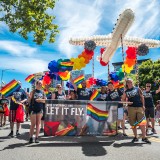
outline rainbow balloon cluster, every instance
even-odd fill
[[[136,62],[136,56],[137,48],[133,47],[128,47],[127,51],[126,49],[126,55],[127,53],[126,59],[123,65],[122,66],[122,71],[128,73],[130,73],[132,71],[134,66]]]
[[[64,60],[60,59],[56,61],[56,60],[51,61],[48,65],[48,68],[50,71],[48,75],[49,75],[51,79],[60,79],[64,81],[68,80],[70,78],[70,74],[69,71],[75,70],[79,70],[87,65],[92,58],[94,54],[94,50],[96,47],[96,45],[94,41],[86,41],[84,45],[84,50],[77,58],[65,59]]]
[[[124,71],[123,73],[122,68],[120,68],[119,71],[113,72],[110,73],[111,82],[112,82],[115,88],[123,88],[124,87],[123,82],[121,82],[124,77]]]

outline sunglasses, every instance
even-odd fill
[[[63,88],[60,86],[58,87],[56,88]]]
[[[145,86],[150,88],[152,86]]]

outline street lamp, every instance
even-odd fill
[[[3,69],[1,73],[1,90],[2,88],[2,83],[4,72],[8,70],[16,70],[14,69]]]

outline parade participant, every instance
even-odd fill
[[[97,101],[106,101],[108,93],[107,95],[107,87],[106,86],[102,86],[101,89],[102,90],[98,93],[100,94],[99,98],[97,98]]]
[[[72,90],[71,89],[69,96],[69,100],[76,100],[77,98],[77,96],[76,91]]]
[[[155,117],[157,121],[159,124],[160,127],[160,100],[158,100],[156,104],[156,117]]]
[[[45,111],[45,104],[43,104],[43,115],[41,119],[41,126],[40,131],[43,132],[44,130],[44,125]],[[50,86],[48,84],[47,86],[46,84],[45,89],[48,93],[46,93],[46,99],[52,99],[52,92],[49,91]]]
[[[36,89],[31,92],[30,95],[30,110],[31,108],[30,119],[31,123],[30,130],[30,138],[29,143],[33,143],[33,138],[34,128],[36,125],[36,132],[35,143],[39,143],[38,137],[39,135],[41,119],[43,114],[43,108],[46,98],[43,90],[42,89],[42,80],[41,82],[40,80],[36,82],[36,86],[35,87]]]
[[[25,92],[22,88],[22,87],[19,88],[21,89],[17,90],[19,91],[13,92],[10,103],[10,109],[9,118],[11,131],[8,136],[13,137],[14,122],[16,122],[17,122],[17,126],[16,135],[17,136],[21,135],[20,134],[19,131],[20,127],[20,123],[19,122],[18,123],[16,119],[16,112],[18,108],[19,104],[22,104],[22,106],[27,99],[26,93]],[[21,82],[19,80],[18,82],[20,85],[21,86]]]
[[[141,89],[139,87],[135,87],[133,84],[133,81],[131,79],[127,79],[126,82],[126,89],[124,93],[123,92],[122,100],[125,101],[126,101],[127,97],[129,102],[132,102],[132,104],[129,104],[128,107],[128,112],[130,125],[132,126],[133,134],[134,132],[134,137],[132,141],[132,143],[137,142],[138,140],[137,133],[137,129],[135,123],[136,125],[138,121],[139,123],[142,134],[142,141],[148,143],[152,143],[146,138],[145,125],[146,125],[143,121],[145,117],[144,110],[145,110],[144,99]]]
[[[153,96],[160,92],[160,86],[159,89],[155,91],[151,91],[151,83],[146,83],[146,87],[144,91],[143,90],[143,94],[145,102],[145,114],[147,121],[146,130],[146,134],[148,134],[149,118],[150,118],[152,125],[152,130],[150,130],[154,133],[152,134],[156,134],[156,131],[154,127],[155,127],[155,111],[153,99]]]
[[[81,100],[90,100],[91,94],[92,96],[92,91],[90,89],[86,88],[86,81],[85,80],[81,82],[82,88],[78,88],[74,83],[72,79],[72,76],[70,80],[74,88],[74,89],[77,93],[78,98],[76,99]]]
[[[56,89],[58,90],[56,91],[52,94],[52,99],[65,100],[66,100],[66,96],[65,91],[63,91],[61,84],[57,84]]]
[[[123,94],[119,89],[115,89],[113,84],[114,83],[110,82],[108,84],[109,91],[107,99],[109,101],[121,101],[121,97]],[[118,107],[118,122],[117,120],[118,126],[120,126],[120,122],[122,127],[123,132],[123,136],[127,136],[125,132],[125,127],[124,122],[125,124],[124,113],[123,104],[120,104],[119,102]]]
[[[1,128],[3,126],[5,126],[6,122],[6,116],[5,112],[7,111],[9,103],[9,100],[3,96],[2,97],[0,100],[0,117],[1,123],[0,124]],[[4,123],[3,120],[3,116],[4,118]]]

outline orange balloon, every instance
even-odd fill
[[[91,83],[90,85],[89,80],[86,80],[86,87],[89,88],[91,87]]]

